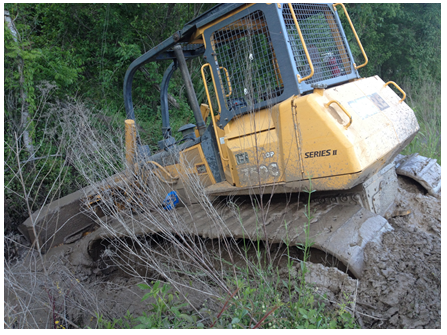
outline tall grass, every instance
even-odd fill
[[[29,216],[51,202],[80,187],[77,181],[79,175],[74,176],[69,173],[75,157],[71,156],[70,147],[82,137],[72,135],[88,133],[88,145],[95,147],[94,141],[103,126],[99,118],[101,113],[86,112],[85,107],[74,100],[58,101],[51,98],[55,86],[44,83],[39,89],[39,105],[32,121],[36,124],[41,136],[35,144],[35,156],[31,158],[27,156],[22,143],[20,129],[10,126],[5,134],[5,180],[4,189],[8,205],[4,211],[10,211],[16,207],[26,210],[26,214],[15,216],[16,223],[24,215]],[[37,245],[28,245],[13,232],[17,229],[5,226],[5,232],[12,231],[4,237],[5,256],[4,283],[5,298],[4,303],[4,328],[76,328],[86,317],[90,318],[96,316],[95,312],[107,313],[97,301],[97,293],[81,284],[66,264],[60,261],[46,262],[40,250],[39,239],[34,240]],[[38,237],[39,231],[35,220],[32,225],[33,235]],[[91,129],[92,123],[97,128]]]
[[[420,130],[414,139],[402,153],[407,154],[418,153],[423,156],[437,159],[438,162],[441,166],[441,83],[433,81],[429,77],[416,83],[404,78],[402,82],[402,87],[407,95],[406,102],[414,111],[420,126]]]

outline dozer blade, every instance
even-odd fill
[[[397,174],[408,177],[416,181],[426,189],[431,196],[440,197],[441,193],[441,168],[436,159],[427,158],[416,153],[411,155],[405,156],[399,154],[395,159],[396,170]]]
[[[184,234],[206,238],[214,239],[231,237],[237,239],[265,240],[263,224],[265,224],[267,238],[270,243],[288,242],[291,246],[308,244],[337,258],[359,279],[362,274],[364,263],[363,251],[368,242],[380,243],[381,236],[384,232],[392,230],[387,220],[357,205],[346,206],[337,204],[313,204],[311,209],[312,215],[309,225],[304,206],[300,203],[286,205],[283,201],[271,202],[268,210],[264,212],[254,209],[251,203],[246,203],[239,206],[231,204],[218,209],[220,219],[216,219],[199,204],[177,208],[169,212],[157,212],[144,215],[132,216],[120,220],[108,217],[104,226],[84,238],[82,242],[87,249],[90,256],[97,254],[97,248],[104,239],[111,239],[137,235],[158,234]],[[167,216],[174,216],[167,220]],[[175,227],[171,225],[175,221]],[[263,214],[266,219],[261,218]]]
[[[100,183],[96,187],[88,186],[50,203],[34,213],[17,228],[36,248],[40,247],[40,251],[44,253],[53,247],[63,243],[69,243],[81,237],[83,233],[87,231],[95,225],[95,214],[90,209],[85,206],[89,195],[95,194],[99,187],[109,188],[108,187],[113,179],[115,185],[125,184],[125,174],[118,174],[108,178]]]
[[[39,244],[35,244],[36,249],[39,245],[41,251],[45,252],[50,248],[65,242],[69,238],[76,234],[81,233],[85,230],[94,225],[94,220],[86,213],[80,211],[82,203],[82,199],[85,198],[86,192],[90,192],[90,187],[87,187],[50,203],[50,204],[35,212],[22,224],[18,228],[21,233],[32,243],[37,243],[36,238]]]

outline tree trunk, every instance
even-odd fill
[[[30,117],[27,102],[26,103],[27,96],[26,92],[24,88],[24,73],[23,75],[24,64],[23,59],[18,55],[18,69],[20,77],[19,79],[20,87],[20,95],[22,102],[21,115],[21,119],[19,129],[19,134],[21,131],[21,136],[25,147],[28,153],[31,160],[34,156],[34,148],[30,134],[28,128],[29,123],[30,125]],[[8,11],[4,10],[4,19],[11,33],[16,44],[18,44],[18,33]]]

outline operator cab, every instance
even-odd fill
[[[222,129],[234,117],[253,110],[259,110],[283,101],[295,95],[302,95],[313,91],[314,87],[327,87],[340,84],[359,77],[339,19],[333,7],[329,4],[255,4],[206,29],[203,34],[207,47],[204,55],[207,60],[212,59],[211,65],[219,98],[221,118],[218,126]]]

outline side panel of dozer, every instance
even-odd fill
[[[309,95],[296,98],[294,102],[298,117],[300,142],[302,143],[300,152],[303,162],[304,175],[312,177],[315,190],[326,190],[349,189],[365,181],[385,166],[391,163],[396,156],[414,137],[419,129],[414,113],[409,106],[398,97],[379,77],[375,76],[325,90],[320,89]],[[349,114],[353,118],[350,122]]]
[[[144,168],[139,172],[144,183],[151,189],[151,197],[153,197],[153,202],[161,205],[170,191],[175,191],[180,199],[180,205],[188,205],[198,203],[202,188],[216,183],[208,163],[203,152],[202,145],[198,144],[178,153],[178,163],[153,168],[151,173],[145,173]],[[146,164],[152,167],[150,161]]]

